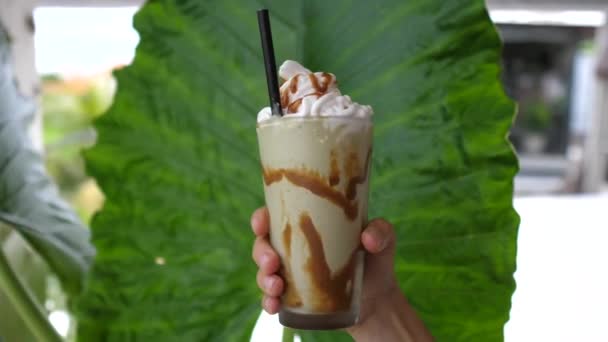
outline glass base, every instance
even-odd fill
[[[279,313],[279,320],[282,325],[290,328],[304,330],[330,330],[346,328],[355,325],[359,318],[358,312],[342,312],[326,314],[309,314],[299,313],[282,309]]]

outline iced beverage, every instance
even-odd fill
[[[336,329],[354,325],[358,318],[363,272],[364,253],[360,245],[361,230],[367,222],[367,209],[372,140],[371,107],[355,104],[346,96],[341,95],[335,85],[335,76],[325,73],[311,73],[296,63],[288,61],[280,69],[281,77],[286,80],[281,88],[284,117],[271,117],[266,109],[259,113],[257,129],[266,202],[270,215],[270,240],[281,259],[281,273],[286,285],[279,317],[283,325],[300,329]]]

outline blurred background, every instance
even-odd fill
[[[521,170],[516,183],[517,194],[596,193],[605,190],[608,177],[607,155],[608,151],[608,117],[604,94],[608,72],[608,30],[606,26],[606,10],[608,3],[602,0],[587,0],[583,1],[553,0],[518,1],[512,0],[488,0],[491,17],[497,25],[504,42],[503,62],[504,68],[503,80],[508,94],[519,102],[520,109],[510,136],[520,158]]]
[[[608,341],[608,331],[603,328],[608,317],[608,268],[604,264],[608,257],[608,215],[603,210],[608,209],[608,0],[487,0],[491,18],[496,24],[504,42],[503,61],[503,80],[507,93],[519,103],[519,113],[509,136],[519,155],[521,170],[515,181],[516,195],[515,205],[522,218],[518,246],[517,290],[514,296],[511,319],[505,328],[506,341]],[[41,80],[42,133],[34,134],[45,154],[48,168],[66,198],[74,205],[86,223],[101,206],[104,199],[94,180],[87,177],[80,151],[94,143],[96,137],[90,122],[110,106],[116,86],[110,72],[131,62],[139,38],[132,27],[132,18],[142,0],[0,0],[0,20],[28,12],[32,12],[35,35],[17,36],[16,60],[34,63]],[[68,335],[74,328],[56,279],[25,276],[28,283],[41,284],[36,292],[51,313],[51,320],[61,334]],[[0,328],[6,341],[23,341],[24,328],[0,293]],[[254,333],[253,341],[280,341],[280,333],[275,318],[262,315]],[[12,257],[19,268],[35,270],[46,269],[32,253]],[[6,250],[10,250],[10,239],[0,236]]]

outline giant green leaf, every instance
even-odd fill
[[[515,106],[505,95],[499,81],[500,42],[481,0],[386,0],[376,1],[328,0],[272,1],[168,0],[148,2],[134,20],[141,37],[134,64],[116,73],[119,89],[110,111],[96,122],[99,143],[86,154],[88,167],[108,197],[104,209],[93,221],[93,237],[98,253],[87,292],[80,302],[80,338],[84,341],[168,340],[183,341],[247,341],[258,314],[260,296],[255,284],[255,267],[249,256],[253,238],[247,225],[251,211],[264,203],[255,138],[255,115],[267,101],[255,11],[262,6],[270,7],[278,60],[294,59],[313,69],[336,73],[342,90],[359,102],[373,105],[376,113],[371,203],[371,215],[385,216],[396,224],[399,238],[396,270],[403,290],[439,341],[501,341],[514,287],[515,249],[518,218],[512,207],[512,180],[518,166],[507,137]],[[343,333],[303,333],[304,341],[348,340]]]
[[[28,129],[36,112],[36,100],[19,95],[13,76],[9,50],[9,41],[6,33],[0,26],[0,220],[11,224],[46,261],[61,279],[66,291],[77,293],[81,288],[94,254],[94,249],[89,240],[89,233],[70,206],[61,198],[57,189],[45,170],[43,158],[36,150],[28,136]]]

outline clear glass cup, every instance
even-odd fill
[[[258,124],[257,131],[264,183],[265,200],[270,214],[270,242],[281,258],[281,275],[286,282],[279,319],[282,324],[291,328],[316,330],[338,329],[354,325],[358,319],[363,275],[364,253],[360,245],[361,230],[367,222],[367,212],[372,140],[372,120],[347,117],[288,117],[273,118]]]

